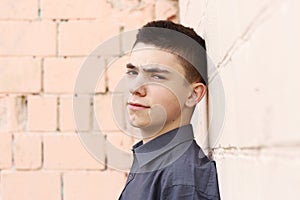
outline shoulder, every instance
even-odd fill
[[[174,185],[167,188],[163,191],[162,199],[167,200],[172,200],[176,199],[185,200],[220,200],[220,196],[218,192],[216,193],[211,193],[205,192],[200,190],[194,186],[188,185]]]
[[[195,141],[193,141],[193,142],[187,150],[173,163],[170,167],[171,170],[175,170],[176,172],[185,171],[192,172],[192,176],[193,175],[195,175],[193,173],[199,171],[203,172],[203,173],[207,171],[208,172],[216,168],[215,162],[214,160],[210,160],[204,153],[200,147],[199,147]]]
[[[166,177],[165,182],[165,186],[166,190],[170,191],[176,189],[174,190],[179,190],[196,191],[200,194],[205,194],[213,196],[218,192],[218,186],[217,173],[215,161],[208,159],[204,154],[200,147],[194,142],[189,149],[178,159],[171,165],[165,169],[165,173]]]

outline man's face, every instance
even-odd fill
[[[190,89],[188,82],[184,78],[185,71],[174,55],[165,51],[151,48],[149,49],[138,50],[134,50],[131,55],[129,63],[127,65],[127,79],[129,88],[130,96],[127,102],[127,108],[131,125],[138,128],[151,128],[157,132],[163,128],[168,127],[168,129],[176,128],[180,126],[182,110],[184,108],[184,104],[188,96]]]

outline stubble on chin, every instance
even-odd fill
[[[128,110],[129,120],[130,125],[136,128],[144,128],[150,125],[151,123],[151,118],[149,113],[150,112],[145,110],[143,111],[136,111]]]

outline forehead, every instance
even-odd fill
[[[182,66],[177,57],[177,56],[164,50],[159,49],[153,46],[141,44],[138,44],[133,50],[130,56],[130,60],[129,61],[135,66],[140,67],[138,66],[158,65],[158,66],[167,68],[173,71],[173,70],[183,75],[185,74],[183,66]]]

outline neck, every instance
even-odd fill
[[[174,129],[178,128],[182,126],[187,125],[191,122],[190,121],[186,121],[186,122],[179,123],[176,121],[172,122],[174,123],[169,123],[164,125],[160,130],[156,130],[158,129],[154,127],[149,127],[141,129],[141,133],[143,137],[143,144],[144,144],[154,139],[159,136],[164,134]]]

